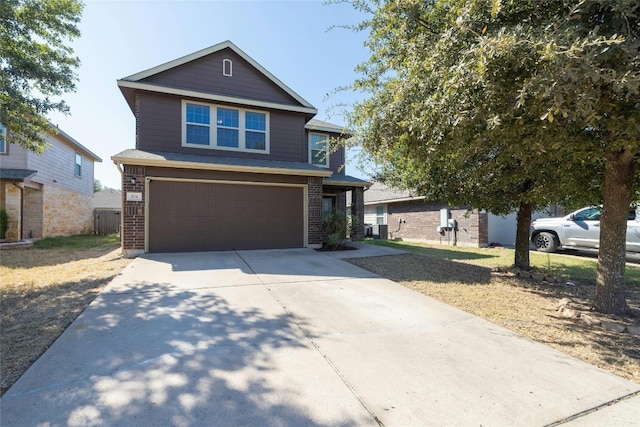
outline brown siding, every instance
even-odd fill
[[[220,184],[150,181],[149,214],[149,252],[169,252],[281,248],[304,247],[304,219],[303,210],[304,190],[300,187],[284,187],[226,184]]]
[[[183,65],[154,75],[142,80],[144,82],[153,83],[185,89],[271,102],[292,105],[300,105],[300,103],[263,75],[230,49],[225,49]],[[234,63],[232,77],[223,76],[223,61],[226,57]]]
[[[235,151],[200,148],[182,147],[182,98],[175,96],[146,93],[140,93],[140,108],[138,128],[138,148],[145,151],[154,151],[177,152],[209,156],[248,158],[296,162],[307,162],[307,155],[304,131],[304,115],[300,113],[295,113],[279,111],[270,111],[270,154],[247,153]]]
[[[345,150],[343,144],[342,146],[337,147],[335,151],[330,154],[330,158],[329,169],[336,174],[341,175],[345,175]]]

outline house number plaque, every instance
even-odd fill
[[[140,192],[127,192],[126,195],[126,200],[129,201],[142,201],[142,193]]]

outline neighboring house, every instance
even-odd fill
[[[487,214],[475,210],[470,212],[465,209],[453,209],[444,203],[436,203],[425,201],[424,197],[417,197],[407,191],[398,191],[385,186],[379,183],[374,183],[364,194],[365,213],[364,222],[369,225],[388,225],[388,238],[400,238],[404,240],[411,240],[445,244],[456,244],[462,246],[484,247],[489,243],[488,232]],[[448,223],[449,219],[456,223]]]
[[[102,162],[99,157],[57,127],[51,126],[51,130],[46,136],[47,148],[40,154],[26,150],[16,143],[11,143],[10,131],[0,125],[0,206],[7,211],[9,218],[9,227],[5,241],[13,242],[28,238],[36,238],[89,233],[93,231],[93,208],[92,203],[94,176],[94,162]]]
[[[122,247],[126,257],[146,252],[163,252],[317,247],[321,246],[323,213],[335,208],[346,210],[346,192],[351,191],[353,211],[360,219],[354,238],[363,238],[363,191],[368,182],[344,174],[344,146],[331,151],[328,141],[348,137],[341,127],[313,119],[316,109],[232,43],[228,41],[119,80],[118,85],[136,119],[136,146],[111,157],[122,171],[123,207]]]
[[[364,194],[365,212],[364,221],[369,231],[377,225],[388,225],[388,238],[398,238],[435,243],[454,243],[461,245],[482,247],[490,245],[509,246],[515,245],[517,225],[516,213],[500,216],[487,212],[474,210],[469,213],[466,208],[452,209],[446,204],[425,201],[424,197],[416,197],[411,192],[396,190],[375,182]],[[560,216],[564,214],[561,208],[555,205],[541,211],[537,211],[532,214],[532,220],[548,216]],[[455,220],[457,229],[442,227],[443,217],[443,209],[447,211],[447,219]]]
[[[99,191],[93,194],[93,208],[101,210],[112,210],[121,211],[122,207],[122,195],[121,191],[115,189],[107,188],[107,189]]]
[[[122,193],[118,190],[108,188],[97,192],[93,196],[94,233],[104,235],[115,233],[120,230],[122,205]]]

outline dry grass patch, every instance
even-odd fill
[[[597,325],[589,326],[579,319],[567,318],[557,311],[559,302],[563,297],[573,300],[571,307],[580,313],[584,313],[598,321],[611,321],[628,326],[640,326],[640,319],[636,317],[615,317],[592,312],[590,306],[595,290],[595,284],[582,282],[574,286],[521,279],[510,274],[495,272],[491,268],[415,254],[404,254],[383,257],[350,259],[352,263],[424,294],[499,325],[632,381],[640,383],[640,337],[627,333],[610,332]],[[628,301],[635,313],[640,313],[640,286],[629,286]]]
[[[121,258],[119,244],[101,244],[97,240],[98,247],[7,250],[0,251],[0,306],[1,310],[0,325],[0,368],[1,376],[0,393],[3,394],[20,376],[57,338],[66,328],[91,302],[110,280],[132,260]]]

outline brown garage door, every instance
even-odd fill
[[[304,212],[303,205],[304,195],[302,187],[265,186],[211,183],[151,181],[149,188],[149,222],[148,243],[150,252],[171,252],[287,248],[304,247]]]

